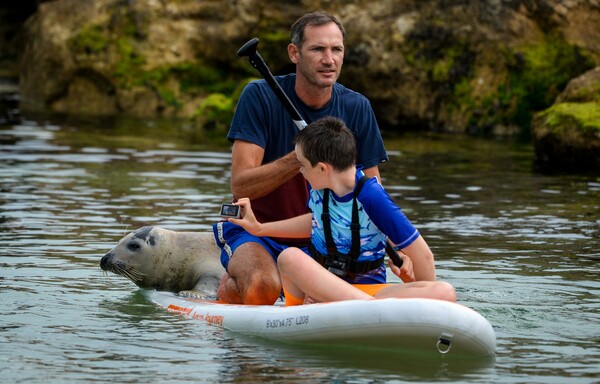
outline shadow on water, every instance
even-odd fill
[[[138,324],[141,322],[158,317],[165,312],[165,311],[149,303],[148,302],[144,294],[144,290],[138,289],[127,296],[123,298],[118,297],[109,299],[99,302],[99,308],[107,310],[103,312],[105,316],[110,314],[110,318],[117,317],[130,324]]]

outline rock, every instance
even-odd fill
[[[40,4],[37,11],[27,22],[24,29],[26,38],[21,61],[21,91],[24,99],[32,102],[27,107],[39,107],[61,112],[101,114],[125,113],[140,116],[191,116],[200,102],[214,88],[222,84],[232,90],[231,80],[227,81],[232,61],[236,60],[235,51],[258,21],[258,12],[263,8],[253,1],[225,2],[203,1],[180,1],[176,2],[96,0],[92,1],[57,0]]]
[[[337,1],[327,2],[327,10],[339,16],[347,30],[345,63],[340,82],[366,95],[371,101],[382,127],[420,128],[463,132],[513,132],[529,128],[533,113],[548,108],[570,79],[600,64],[600,32],[596,21],[600,19],[600,5],[597,0],[557,2],[552,0],[416,1],[371,0],[351,2]],[[30,101],[30,105],[62,112],[104,114],[122,113],[150,117],[163,116],[194,117],[201,111],[204,100],[212,94],[234,95],[249,77],[259,77],[245,60],[235,57],[236,50],[251,37],[260,37],[259,50],[275,74],[293,71],[286,53],[290,23],[307,11],[324,7],[321,1],[271,2],[244,0],[233,2],[189,0],[171,1],[147,0],[56,0],[39,4],[37,12],[25,24],[20,76],[22,99]]]
[[[571,81],[552,107],[536,115],[533,126],[533,135],[536,158],[535,162],[537,167],[543,171],[567,170],[572,171],[600,171],[600,66]]]

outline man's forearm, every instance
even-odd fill
[[[290,179],[299,172],[299,164],[293,152],[285,156],[270,163],[262,165],[258,167],[241,169],[237,172],[232,172],[231,185],[232,192],[235,199],[246,197],[253,199],[263,197],[277,188]]]

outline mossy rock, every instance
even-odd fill
[[[565,88],[571,79],[584,73],[594,66],[593,60],[580,48],[567,42],[561,38],[550,35],[542,41],[525,45],[505,52],[506,58],[507,81],[499,86],[495,95],[484,102],[482,108],[488,116],[492,117],[488,123],[492,125],[507,123],[521,128],[523,136],[527,136],[532,129],[532,119],[536,113],[550,107],[554,101]]]
[[[567,170],[572,171],[600,171],[600,103],[592,101],[584,103],[572,103],[568,102],[556,104],[547,110],[536,115],[534,122],[534,142],[536,157],[536,164],[539,169],[545,171]]]

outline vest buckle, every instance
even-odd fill
[[[324,265],[328,270],[329,271],[337,276],[342,277],[346,276],[346,262],[343,260],[338,259],[329,257],[331,258],[325,258],[325,265]]]

